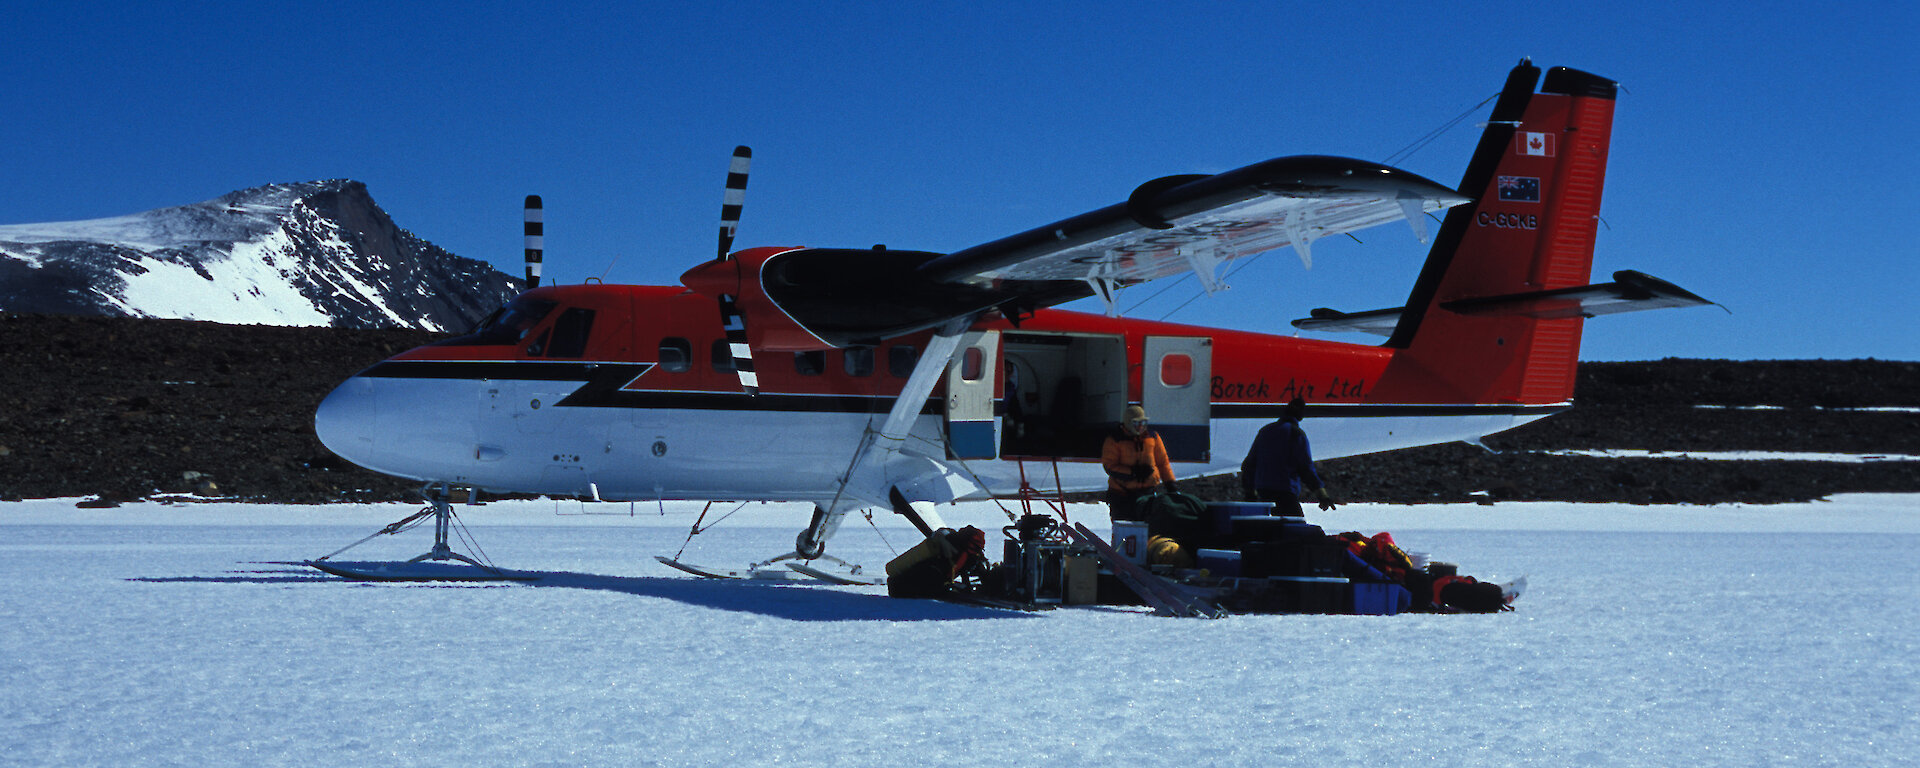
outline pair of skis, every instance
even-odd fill
[[[1197,592],[1156,575],[1125,558],[1107,542],[1095,534],[1083,524],[1075,522],[1071,528],[1063,528],[1071,540],[1078,544],[1090,546],[1106,561],[1115,576],[1138,595],[1160,615],[1217,619],[1228,615],[1227,611]]]

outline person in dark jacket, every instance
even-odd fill
[[[1136,520],[1135,502],[1138,497],[1152,492],[1163,484],[1168,491],[1177,490],[1167,451],[1159,435],[1149,428],[1148,417],[1141,406],[1128,406],[1121,421],[1104,442],[1102,453],[1103,465],[1109,477],[1107,497],[1111,519]]]
[[[1281,418],[1262,427],[1241,467],[1241,484],[1248,499],[1275,503],[1275,514],[1285,516],[1305,516],[1299,499],[1303,489],[1312,489],[1322,510],[1333,510],[1335,506],[1314,467],[1308,438],[1299,424],[1305,413],[1305,401],[1297,396],[1286,405]]]

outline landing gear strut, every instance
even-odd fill
[[[385,581],[471,581],[532,580],[535,576],[506,571],[454,550],[449,543],[449,531],[457,521],[450,502],[451,492],[450,483],[425,486],[421,491],[429,506],[339,550],[304,564],[331,574],[358,580]],[[356,562],[336,562],[331,558],[381,535],[392,535],[416,526],[430,516],[434,519],[435,539],[430,551],[400,563]],[[450,562],[462,563],[469,567],[435,564]]]
[[[825,554],[825,544],[839,518],[835,516],[830,516],[826,509],[816,503],[809,526],[796,536],[794,551],[753,564],[749,569],[756,570],[785,560],[800,560],[807,561],[824,560],[850,569],[857,574],[860,570],[858,566],[831,555]]]
[[[410,559],[407,563],[415,563],[428,560],[437,561],[456,560],[486,570],[498,570],[468,556],[452,550],[448,541],[449,528],[454,516],[450,499],[451,493],[449,484],[443,483],[436,487],[432,487],[425,493],[429,507],[423,512],[431,512],[435,526],[435,541],[430,551]]]

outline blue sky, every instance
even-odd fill
[[[727,156],[736,143],[754,147],[755,162],[739,244],[958,249],[1119,201],[1151,177],[1219,171],[1286,154],[1336,154],[1383,161],[1492,94],[1518,58],[1588,70],[1623,82],[1594,276],[1638,268],[1726,305],[1604,318],[1589,323],[1583,359],[1920,357],[1917,117],[1919,10],[1888,1],[1823,6],[1752,2],[1727,11],[1681,3],[1493,4],[1462,10],[1429,3],[1354,4],[1105,2],[1046,3],[546,3],[126,4],[31,3],[9,11],[10,43],[0,65],[11,113],[0,124],[0,224],[97,218],[198,201],[259,184],[343,177],[361,180],[399,224],[448,249],[520,273],[520,199],[540,193],[547,203],[547,275],[667,284],[712,253]],[[1194,301],[1195,281],[1133,289],[1121,304],[1134,316],[1283,333],[1312,306],[1368,310],[1402,304],[1426,250],[1398,226],[1316,245],[1310,272],[1289,250],[1263,256],[1231,278],[1232,290]],[[1457,183],[1486,110],[1396,164],[1444,183]]]

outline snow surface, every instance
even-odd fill
[[[1572,456],[1603,458],[1638,458],[1683,459],[1722,461],[1792,461],[1852,463],[1920,462],[1920,456],[1908,454],[1861,454],[1767,451],[1677,451],[1630,449],[1556,449],[1535,452],[1547,455]]]
[[[411,505],[291,506],[139,503],[106,510],[76,509],[72,500],[0,503],[0,765],[1281,765],[1910,765],[1920,753],[1920,607],[1911,563],[1920,539],[1920,495],[1849,495],[1818,503],[1769,506],[1493,505],[1350,505],[1312,518],[1329,530],[1393,531],[1400,542],[1483,578],[1531,576],[1516,612],[1496,615],[1239,616],[1219,621],[1155,618],[1129,608],[1074,608],[1032,615],[885,597],[881,588],[776,585],[696,580],[652,561],[680,550],[701,506],[520,502],[461,509],[469,531],[498,565],[546,573],[534,584],[359,584],[272,562],[323,556],[411,512]],[[734,566],[788,549],[806,511],[795,505],[748,505],[685,546],[687,561]],[[875,568],[916,538],[902,520],[848,520],[831,550]],[[427,548],[428,527],[354,548],[344,559],[404,559]],[[1004,525],[993,504],[943,508],[950,524]],[[1099,507],[1074,506],[1072,516],[1104,529]]]
[[[1920,407],[1904,406],[1829,407],[1823,406],[1813,406],[1812,410],[1819,410],[1841,412],[1894,413],[1920,413]],[[1746,406],[1736,406],[1705,404],[1693,405],[1695,409],[1729,410],[1776,411],[1789,410],[1788,406],[1772,406],[1768,405]]]
[[[276,230],[257,241],[233,243],[223,258],[215,258],[193,265],[146,257],[134,261],[143,271],[125,276],[126,285],[119,298],[103,292],[101,298],[136,316],[190,319],[224,323],[293,326],[327,326],[331,318],[303,294],[289,278],[290,270],[305,270],[292,242],[284,230]]]

